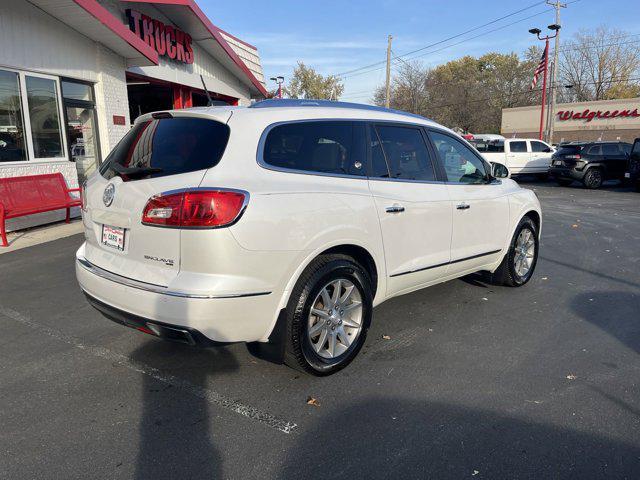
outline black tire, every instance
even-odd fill
[[[573,180],[563,179],[557,179],[556,181],[558,185],[565,187],[566,187],[572,184],[573,182]]]
[[[499,285],[503,285],[513,287],[519,287],[524,285],[531,279],[537,263],[539,247],[538,231],[534,222],[528,216],[524,216],[518,225],[509,246],[509,250],[498,268],[491,276],[492,283]],[[516,242],[521,232],[527,228],[532,233],[535,247],[534,256],[530,269],[525,275],[521,276],[517,274],[515,269],[516,247]]]
[[[635,191],[640,193],[640,181],[637,181],[635,184]]]
[[[601,187],[603,182],[603,172],[598,168],[594,167],[588,169],[583,178],[583,182],[584,186],[588,189],[597,189]]]
[[[284,363],[295,369],[318,376],[324,376],[332,374],[347,366],[357,355],[365,342],[368,329],[371,324],[373,296],[371,280],[366,270],[348,255],[321,255],[307,267],[294,287],[286,309],[286,332],[284,354]],[[362,328],[357,337],[344,353],[331,359],[324,358],[313,350],[308,333],[308,320],[312,303],[325,285],[336,279],[346,279],[353,283],[358,290],[362,299]]]

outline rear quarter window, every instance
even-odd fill
[[[229,137],[229,129],[227,125],[214,120],[189,117],[176,117],[170,118],[154,119],[137,123],[114,148],[101,167],[100,172],[108,180],[119,174],[125,181],[144,178],[152,178],[191,172],[211,168],[218,164],[225,150]],[[139,169],[141,174],[124,175],[118,166],[130,169]],[[145,174],[145,169],[154,172]]]

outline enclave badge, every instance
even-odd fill
[[[115,192],[115,188],[114,184],[108,184],[103,193],[103,202],[106,207],[109,207],[112,203],[114,198]]]

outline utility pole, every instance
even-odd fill
[[[555,105],[556,101],[558,61],[560,43],[559,30],[556,33],[554,48],[554,53],[552,77],[551,88],[551,98],[549,111],[550,115],[548,126],[547,142],[552,145],[553,141],[555,116]],[[561,26],[560,15],[560,8],[566,8],[567,4],[563,4],[558,0],[553,2],[546,0],[546,4],[554,6],[556,11],[555,24]]]
[[[554,36],[548,35],[542,37],[539,35],[543,32],[537,28],[533,28],[529,30],[529,33],[536,35],[538,40],[545,41],[545,46],[541,63],[543,66],[543,74],[542,97],[540,118],[539,137],[540,141],[544,139],[544,133],[546,133],[545,122],[545,114],[547,86],[548,66],[549,40],[556,37],[561,27],[555,23],[546,27],[550,30],[555,32]],[[536,76],[539,72],[537,71],[540,67],[536,71]]]
[[[391,54],[392,38],[393,38],[390,34],[388,37],[387,59],[386,68],[386,86],[385,107],[390,109],[390,86],[391,64]]]

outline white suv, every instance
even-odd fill
[[[205,346],[233,342],[262,342],[264,348],[279,350],[286,364],[320,376],[332,373],[350,363],[362,346],[372,319],[373,307],[393,297],[478,271],[489,271],[496,282],[517,287],[529,281],[536,265],[541,218],[540,204],[532,191],[520,188],[513,180],[494,178],[482,157],[459,135],[422,117],[370,106],[321,101],[269,100],[244,108],[208,107],[143,115],[83,188],[83,218],[86,240],[77,253],[76,274],[89,302],[109,318],[155,336]]]

